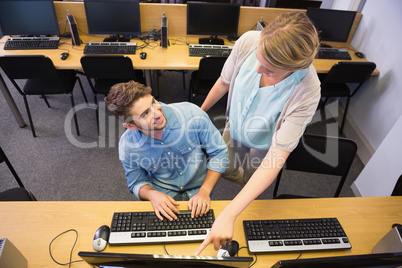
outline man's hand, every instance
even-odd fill
[[[179,206],[179,203],[175,201],[172,197],[168,195],[155,190],[153,190],[149,192],[149,200],[150,200],[155,211],[157,217],[161,220],[163,220],[162,214],[165,218],[166,218],[171,221],[177,219],[177,218],[176,214],[180,213],[176,206]]]
[[[191,216],[192,218],[202,216],[208,212],[210,208],[210,198],[209,194],[211,194],[207,191],[204,191],[201,187],[199,191],[199,192],[190,199],[188,203],[188,209],[192,211]]]
[[[235,219],[232,219],[222,214],[220,214],[215,221],[212,227],[210,232],[206,238],[194,254],[197,256],[212,242],[215,250],[219,250],[219,248],[224,246],[232,241],[234,230],[234,223]]]

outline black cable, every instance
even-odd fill
[[[255,257],[255,259],[253,263],[249,266],[249,268],[256,264],[257,260],[257,255],[258,254],[254,253]],[[241,249],[246,248],[246,249],[249,247],[243,246],[245,247],[240,247],[238,251],[237,252],[237,256],[240,256],[238,254]]]
[[[300,258],[302,254],[302,253],[301,251],[299,255],[296,259],[296,260]]]
[[[63,232],[58,235],[54,238],[52,240],[49,245],[49,252],[50,256],[54,262],[58,264],[59,265],[69,265],[70,268],[72,263],[83,262],[83,260],[72,261],[72,254],[75,246],[78,239],[78,232],[74,229],[70,229],[68,230]],[[68,232],[70,232],[72,231],[76,233],[76,237],[70,253],[70,261],[67,263],[61,263],[55,260],[52,255],[51,248],[52,244],[54,241],[55,240],[62,235]]]
[[[165,251],[167,255],[170,255],[167,250],[166,247],[165,243],[163,243],[163,246]]]
[[[254,256],[255,254],[255,260],[249,267],[249,268],[253,266],[257,263],[257,255],[255,252]]]

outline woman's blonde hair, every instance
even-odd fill
[[[319,45],[319,40],[317,30],[308,17],[303,12],[292,12],[282,14],[277,17],[268,25],[264,28],[261,34],[258,46],[263,57],[268,63],[277,68],[289,71],[295,71],[309,67],[316,56]]]

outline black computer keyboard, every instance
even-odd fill
[[[57,49],[58,47],[60,38],[58,37],[11,37],[7,39],[7,40],[4,47],[4,50],[16,50],[37,49]]]
[[[243,221],[244,231],[250,253],[298,251],[317,250],[351,249],[351,245],[347,236],[337,218],[313,218],[309,219],[296,219],[274,220],[261,220]]]
[[[317,58],[320,59],[328,59],[347,60],[351,60],[351,56],[350,55],[346,49],[336,48],[319,48],[319,50],[317,54]]]
[[[200,57],[207,56],[221,56],[225,57],[229,56],[233,48],[233,46],[221,45],[214,45],[194,44],[190,44],[189,47],[189,56],[202,56]]]
[[[205,216],[191,218],[191,211],[187,210],[184,210],[177,214],[178,219],[173,221],[165,219],[162,221],[156,216],[154,211],[150,212],[118,212],[114,213],[111,225],[111,230],[108,243],[113,244],[151,243],[176,242],[195,242],[204,240],[208,234],[215,219],[213,210],[210,210]]]
[[[136,53],[137,43],[135,42],[87,42],[84,49],[84,54],[134,54]]]

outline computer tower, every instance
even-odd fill
[[[5,238],[4,239],[0,239],[0,267],[15,268],[24,268],[28,267],[28,262],[27,260],[17,248],[13,245],[9,239]]]
[[[398,252],[402,252],[402,225],[398,225],[394,227],[373,247],[372,252],[375,253],[381,253]]]
[[[80,39],[77,25],[75,20],[73,16],[73,15],[68,14],[70,15],[67,15],[67,20],[69,25],[70,31],[72,38],[72,44],[75,45],[79,46],[81,44],[81,40]]]
[[[167,48],[168,46],[168,20],[164,13],[162,18],[161,27],[161,47]]]

